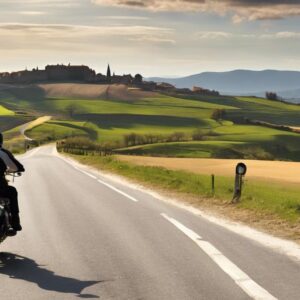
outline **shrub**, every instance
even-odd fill
[[[204,140],[205,133],[200,129],[197,129],[197,130],[193,132],[192,136],[192,140],[196,141],[200,141]]]
[[[224,119],[226,113],[224,109],[217,109],[213,110],[211,117],[214,120],[218,121]]]
[[[266,94],[265,94],[267,99],[270,100],[276,100],[274,101],[280,100],[280,99],[277,94],[278,93],[272,92],[266,92]]]
[[[167,141],[170,142],[179,142],[184,140],[185,138],[185,133],[181,132],[174,132],[174,133],[168,136]]]
[[[113,145],[114,144],[110,143],[99,144],[92,141],[89,138],[85,137],[74,137],[72,138],[68,138],[65,140],[61,141],[57,143],[57,148],[59,151],[63,151],[69,153],[83,155],[93,154],[104,155],[110,154],[112,153]]]
[[[130,133],[132,134],[124,135],[124,143],[126,147],[132,146],[145,144],[145,139],[146,141],[145,136],[134,133]]]

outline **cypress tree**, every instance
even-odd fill
[[[107,72],[107,79],[111,80],[109,79],[111,79],[111,74],[110,65],[108,65]]]

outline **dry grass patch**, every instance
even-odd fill
[[[41,84],[37,86],[44,91],[46,98],[52,98],[85,99],[98,99],[119,100],[123,100],[128,101],[140,99],[146,97],[153,97],[156,95],[155,93],[142,91],[138,89],[132,89],[127,86],[123,84],[114,84],[110,85],[104,84],[91,84],[69,83],[56,83],[52,84]]]

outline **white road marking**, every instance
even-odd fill
[[[82,170],[82,169],[78,167],[71,161],[60,156],[56,156],[58,157],[62,160],[69,164],[70,165],[77,170],[86,175],[92,178],[97,180],[100,183],[104,185],[118,193],[135,202],[138,202],[139,200],[122,191],[118,189],[112,185],[105,182],[99,179],[97,179],[97,177],[87,172]]]
[[[56,157],[58,157],[62,160],[70,165],[75,169],[84,174],[96,180],[97,178],[97,177],[91,174],[90,173],[83,170],[76,166],[71,162],[66,159],[63,158],[59,156]]]
[[[176,220],[171,218],[167,215],[162,213],[161,215],[197,244],[218,266],[233,279],[238,286],[246,293],[252,298],[256,300],[276,300],[276,298],[254,281],[245,273],[226,257],[216,248],[210,243],[202,239],[199,235]]]
[[[79,171],[88,176],[96,180],[97,178],[97,177],[85,171],[78,169]]]
[[[99,179],[95,176],[85,171],[84,171],[80,168],[76,166],[73,162],[66,159],[64,157],[58,156],[60,159],[64,161],[78,171],[92,178],[97,180],[100,183],[106,186],[112,190],[118,193],[134,202],[140,202],[137,199],[118,189],[112,185],[103,181]]]
[[[116,188],[110,184],[107,183],[99,179],[98,178],[98,182],[108,187],[118,193],[122,195],[135,202],[137,202],[139,201],[135,198],[120,190]]]

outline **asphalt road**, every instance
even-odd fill
[[[53,147],[47,146],[33,151],[22,159],[27,171],[23,178],[18,178],[15,184],[19,191],[23,230],[17,237],[7,239],[0,247],[0,300],[78,299],[82,298],[146,300],[172,299],[230,299],[300,299],[300,263],[261,245],[180,208],[159,200],[146,193],[111,180],[99,174],[93,174],[68,163],[53,154]]]

